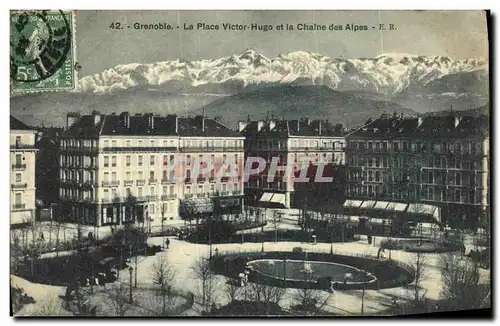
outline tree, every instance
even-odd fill
[[[106,295],[109,300],[109,302],[113,308],[115,315],[121,317],[125,316],[126,312],[131,308],[129,301],[129,285],[120,281],[117,281],[110,286],[105,288],[104,291]]]
[[[266,314],[269,314],[272,304],[279,304],[286,292],[286,288],[282,288],[255,283],[248,284],[249,289],[249,293],[248,298],[253,301],[263,301],[266,305]]]
[[[415,304],[421,303],[425,298],[425,292],[422,296],[420,293],[422,282],[426,277],[426,273],[427,257],[422,253],[418,252],[413,255],[413,257],[410,262],[411,270],[414,276],[414,292],[413,290]]]
[[[63,309],[61,300],[57,296],[51,295],[44,298],[39,303],[36,308],[29,312],[27,316],[46,317],[50,317],[67,316],[72,315],[64,309]]]
[[[228,280],[225,284],[225,295],[228,301],[231,302],[237,300],[237,297],[240,295],[241,289],[236,280],[228,279]]]
[[[277,211],[273,211],[272,219],[272,223],[274,228],[275,234],[275,242],[277,242],[278,226],[281,218],[281,214]]]
[[[202,298],[202,307],[206,310],[208,310],[213,300],[213,294],[215,275],[212,270],[210,265],[210,261],[200,257],[198,258],[193,266],[191,266],[192,276],[200,281],[200,290]]]
[[[172,282],[176,273],[168,263],[166,259],[163,255],[159,255],[156,261],[153,265],[153,268],[151,272],[151,275],[153,279],[153,283],[158,287],[158,293],[162,300],[162,307],[161,314],[165,315],[167,311],[167,305],[172,297],[172,291],[171,293],[172,286]]]
[[[479,265],[470,259],[465,257],[461,257],[455,253],[447,253],[440,256],[442,285],[441,298],[451,307],[455,310],[472,309],[476,309],[480,307],[491,290],[488,285],[480,284],[479,269]]]
[[[298,304],[294,306],[294,310],[299,311],[305,315],[314,315],[320,313],[322,308],[325,306],[331,294],[329,294],[325,297],[322,296],[324,292],[319,290],[308,287],[307,284],[304,287],[296,290],[293,296],[293,298]],[[304,271],[303,276],[304,283],[308,283],[313,282],[312,275]]]

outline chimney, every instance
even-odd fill
[[[423,121],[423,117],[419,115],[418,114],[417,121],[417,128],[420,127]]]
[[[322,122],[323,121],[319,120],[319,136],[321,136],[322,128]]]
[[[297,126],[296,131],[298,132],[300,129],[300,122],[302,121],[298,120],[297,121]]]
[[[146,115],[148,120],[148,126],[149,130],[154,130],[154,114],[152,113],[150,113]]]
[[[67,115],[66,128],[69,128],[71,126],[79,119],[80,115],[78,112],[68,112]]]
[[[197,126],[201,126],[200,127],[203,132],[205,129],[205,119],[204,115],[199,115],[195,116],[195,119],[194,119]]]
[[[257,124],[257,130],[258,132],[261,131],[261,130],[264,125],[264,121],[258,121]]]
[[[238,124],[238,131],[241,132],[245,129],[248,124],[248,122],[243,121],[239,121]]]
[[[457,128],[461,120],[461,117],[459,115],[455,115],[454,118],[454,124],[455,128]]]
[[[100,123],[101,119],[101,113],[99,111],[95,110],[92,113],[92,115],[94,119],[93,118],[94,122],[94,125],[96,125]]]
[[[311,124],[311,119],[310,118],[306,118],[305,120],[308,126]]]
[[[122,121],[122,126],[123,124],[124,128],[130,128],[130,116],[129,112],[122,112],[120,116]]]
[[[273,130],[274,129],[276,125],[276,121],[274,120],[270,120],[269,123],[269,130]]]
[[[179,130],[178,126],[179,124],[179,120],[177,115],[175,115],[175,133],[178,134],[178,130]]]

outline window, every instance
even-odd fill
[[[186,163],[187,165],[191,165],[191,156],[189,155],[187,155],[186,159]]]
[[[168,155],[163,155],[163,165],[166,166],[168,165]]]
[[[112,142],[112,147],[117,147],[117,142],[118,141],[114,140]]]
[[[170,155],[169,162],[172,164],[174,164],[175,157],[173,156],[175,155]]]
[[[372,142],[368,142],[368,149],[373,149],[373,143]]]
[[[117,160],[116,156],[112,156],[112,167],[116,167],[117,165]]]
[[[234,190],[238,190],[239,187],[238,183],[234,183],[233,188]]]
[[[169,188],[169,192],[171,196],[175,194],[174,186],[170,186]]]
[[[144,188],[140,187],[138,189],[138,197],[142,197],[143,195],[143,189]]]
[[[142,147],[143,146],[143,142],[144,141],[140,140],[138,142],[138,147]]]
[[[461,185],[461,173],[457,172],[455,176],[455,181],[456,185]]]
[[[108,140],[104,140],[104,146],[105,148],[109,147],[109,141]]]
[[[190,170],[186,170],[186,182],[189,182],[191,179],[191,172]]]
[[[112,172],[112,181],[115,182],[117,181],[117,173],[116,172]]]
[[[138,166],[142,166],[143,164],[143,157],[144,156],[140,155],[138,157]]]
[[[227,156],[225,153],[223,156],[223,164],[226,164],[227,162]]]
[[[139,171],[138,174],[139,177],[138,178],[139,180],[143,180],[144,179],[143,175],[143,171]]]
[[[238,154],[234,154],[234,160],[235,164],[236,164],[240,163],[238,161]]]
[[[132,172],[128,171],[126,173],[126,180],[131,180],[131,173]]]
[[[109,156],[104,156],[104,167],[108,167],[109,165]]]
[[[168,173],[167,175],[168,171],[167,170],[163,170],[163,175],[162,180],[168,180]]]
[[[112,197],[113,199],[118,197],[117,190],[116,188],[112,188],[111,195],[112,193]]]
[[[15,196],[15,204],[17,205],[21,205],[22,203],[22,194],[20,193],[16,193]]]
[[[15,164],[18,165],[22,164],[22,155],[20,154],[16,154],[16,159]]]
[[[107,201],[109,201],[109,191],[108,189],[104,189],[104,199]]]
[[[155,163],[155,157],[156,156],[152,155],[150,157],[150,164],[152,167]]]
[[[429,179],[428,182],[430,183],[434,183],[434,175],[433,171],[429,171],[428,175]]]
[[[21,182],[21,173],[16,173],[16,180],[15,178],[16,182]]]
[[[150,180],[154,180],[155,178],[154,171],[150,171],[150,175],[149,178]]]
[[[128,155],[126,157],[126,165],[128,168],[131,164],[131,157],[132,156]]]
[[[166,186],[164,186],[163,185],[162,190],[163,195],[167,195],[168,193],[168,187]]]
[[[155,187],[150,187],[150,195],[153,196],[155,195]]]
[[[223,183],[225,184],[222,184],[222,191],[225,192],[227,191],[227,184]]]
[[[203,185],[198,185],[198,194],[202,194],[203,192]]]
[[[186,194],[191,194],[191,186],[187,185],[186,188]]]
[[[150,214],[153,215],[155,214],[155,204],[150,204],[149,207]]]
[[[155,141],[153,140],[150,141],[150,146],[153,147],[155,147]]]
[[[131,144],[130,140],[127,140],[125,144],[126,147],[130,147],[131,145]]]
[[[104,172],[104,182],[109,182],[109,172]]]
[[[131,188],[126,188],[126,195],[127,197],[131,197],[132,196],[131,192]]]
[[[215,184],[211,183],[213,184],[210,184],[210,192],[213,193],[215,192]]]

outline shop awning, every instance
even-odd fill
[[[366,200],[362,203],[361,208],[367,209],[371,209],[375,205],[375,201],[371,200]]]
[[[387,207],[386,209],[390,211],[395,211],[404,212],[406,209],[408,205],[409,204],[404,203],[390,202]]]
[[[389,204],[389,202],[385,201],[377,201],[374,206],[373,209],[378,209],[385,210]]]
[[[262,202],[272,203],[279,204],[285,206],[286,204],[286,199],[285,194],[279,193],[264,193],[260,199],[259,201]]]
[[[390,224],[391,222],[391,220],[387,219],[371,218],[369,219],[370,223],[375,224]]]
[[[186,213],[196,214],[213,212],[214,207],[212,199],[208,198],[192,198],[194,199],[189,199],[181,200],[180,204],[181,208],[181,211],[186,211]]]
[[[269,202],[271,199],[273,195],[273,193],[269,193],[265,192],[261,197],[259,201],[262,202]]]
[[[439,207],[427,204],[423,204],[419,203],[417,204],[413,203],[415,204],[409,204],[408,206],[407,213],[416,214],[421,214],[426,215],[431,217],[435,220],[439,222],[440,222],[440,211]]]
[[[348,200],[350,199],[346,200],[344,204],[343,203],[343,207],[355,208],[359,208],[361,206],[362,202],[361,200]]]

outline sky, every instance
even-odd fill
[[[488,58],[488,45],[486,15],[483,11],[278,11],[106,11],[78,11],[76,15],[76,30],[77,60],[82,67],[82,76],[101,72],[116,65],[132,63],[148,63],[179,59],[188,60],[213,59],[241,53],[248,49],[252,49],[272,58],[280,54],[295,51],[315,52],[334,58],[359,58],[373,57],[383,53],[407,53],[419,55],[442,55],[457,59],[476,57]],[[183,30],[183,25],[202,23],[221,25],[227,23],[268,25],[310,23],[340,25],[351,24],[368,26],[368,31],[277,31],[275,27],[272,31],[245,31]],[[132,25],[136,22],[142,24],[165,22],[174,26],[174,30],[160,31],[134,30]],[[120,30],[110,28],[111,24],[118,22],[126,28]],[[377,27],[382,22],[386,30],[381,32]],[[388,24],[394,24],[396,30],[388,31]]]

